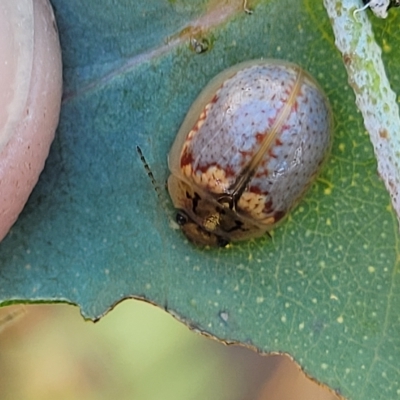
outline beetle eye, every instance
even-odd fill
[[[181,226],[185,225],[188,221],[188,217],[183,213],[179,211],[176,215],[176,222]]]

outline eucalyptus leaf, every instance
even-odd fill
[[[400,394],[399,231],[388,193],[378,175],[373,150],[355,102],[339,52],[335,48],[330,22],[320,0],[268,0],[250,3],[253,14],[245,14],[240,2],[228,9],[225,2],[175,1],[52,0],[60,32],[64,67],[64,98],[60,123],[46,167],[19,220],[0,246],[0,302],[5,305],[14,302],[67,302],[79,305],[85,318],[96,320],[124,298],[135,297],[160,305],[192,328],[228,342],[238,342],[256,347],[260,352],[288,352],[311,376],[351,400],[396,399]],[[168,175],[167,154],[184,116],[205,84],[220,71],[241,61],[261,58],[280,58],[297,63],[317,78],[331,101],[336,125],[332,154],[318,180],[283,225],[268,237],[236,244],[227,249],[202,250],[189,244],[171,221],[175,214],[164,187]],[[391,9],[388,19],[377,21],[369,11],[377,39],[384,49],[383,57],[393,89],[400,93],[398,30],[400,15]],[[160,187],[158,195],[135,148],[139,145]],[[208,50],[198,55],[191,46],[191,36],[210,43]],[[197,21],[206,21],[207,29],[201,30]]]

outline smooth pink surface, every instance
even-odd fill
[[[0,241],[4,238],[22,210],[44,166],[59,118],[62,89],[62,71],[60,46],[54,18],[51,8],[47,0],[33,0],[33,61],[27,68],[32,68],[28,97],[12,136],[0,153]],[[20,7],[19,1],[15,1],[15,7]],[[26,34],[32,34],[29,30]],[[25,43],[29,43],[28,39]]]

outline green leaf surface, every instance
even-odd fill
[[[243,12],[240,1],[230,9],[225,3],[184,0],[164,1],[52,0],[58,22],[64,62],[64,98],[60,123],[44,172],[20,218],[0,246],[0,301],[4,304],[14,301],[64,301],[78,304],[86,318],[97,319],[120,300],[129,297],[143,298],[165,308],[193,328],[210,334],[228,342],[237,341],[254,346],[264,352],[288,352],[309,374],[350,399],[392,399],[400,397],[400,314],[396,305],[400,303],[399,278],[399,229],[389,196],[377,174],[373,151],[354,100],[340,56],[336,49],[329,21],[320,1],[265,0],[251,3],[254,12],[251,16]],[[273,232],[272,237],[236,244],[227,249],[203,250],[193,247],[171,223],[173,209],[163,186],[168,176],[167,154],[186,112],[204,85],[221,70],[243,60],[262,58],[283,58],[298,63],[316,77],[331,101],[336,127],[332,154],[320,178],[284,224]],[[400,15],[392,9],[387,20],[374,22],[375,36],[384,49],[384,60],[393,88],[400,94],[399,62],[400,50],[398,30]],[[162,190],[161,200],[157,195],[136,151],[137,144],[141,148]],[[197,54],[189,46],[191,32],[213,43],[208,52]],[[199,21],[209,28],[194,28]]]

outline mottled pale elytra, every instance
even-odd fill
[[[169,154],[169,166],[171,173],[168,182],[168,189],[174,205],[178,209],[177,221],[188,239],[198,245],[224,246],[231,242],[261,236],[273,228],[290,211],[315,178],[330,148],[332,132],[332,118],[329,104],[321,89],[312,77],[297,65],[278,60],[265,60],[241,63],[220,73],[203,90],[190,109],[179,131]]]

